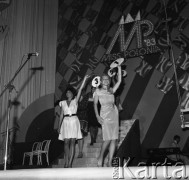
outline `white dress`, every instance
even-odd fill
[[[82,137],[80,126],[80,123],[78,117],[75,115],[73,116],[66,116],[64,117],[61,125],[60,132],[58,139],[61,140],[68,139],[72,138],[81,139]],[[70,105],[67,104],[66,100],[62,101],[60,101],[59,105],[63,111],[64,115],[68,115],[76,114],[77,113],[77,109],[78,105],[75,98],[70,103]]]

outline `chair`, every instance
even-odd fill
[[[32,150],[29,152],[24,152],[23,158],[23,162],[22,165],[24,165],[25,159],[25,157],[28,157],[26,156],[30,157],[29,165],[33,165],[33,156],[38,154],[35,153],[40,149],[41,149],[41,142],[34,142],[32,146]],[[39,157],[38,160],[37,164],[39,164]]]
[[[39,160],[39,164],[42,165],[42,154],[45,154],[46,155],[46,159],[48,166],[49,164],[49,155],[48,157],[49,152],[49,148],[51,140],[44,140],[41,145],[41,149],[36,152],[38,154]]]

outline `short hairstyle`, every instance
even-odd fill
[[[180,139],[180,136],[179,135],[175,135],[174,138],[174,140],[179,139]]]
[[[73,99],[77,94],[77,93],[75,89],[76,88],[74,88],[70,85],[68,85],[65,91],[65,95],[66,97],[66,93],[69,91],[71,91],[73,95]]]

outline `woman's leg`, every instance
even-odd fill
[[[109,157],[108,166],[111,167],[112,165],[112,160],[115,152],[116,146],[116,140],[111,140],[109,148]]]
[[[108,141],[104,141],[102,144],[102,145],[99,157],[98,158],[98,166],[101,167],[102,167],[104,158],[104,154],[107,148],[110,143],[110,140],[106,140]]]
[[[83,138],[78,140],[78,144],[79,152],[78,158],[82,158],[83,156],[83,150],[84,138],[83,133],[82,136]]]
[[[68,167],[72,167],[72,164],[75,153],[75,141],[76,139],[75,138],[71,138],[70,141],[70,147],[69,158],[69,162]]]
[[[91,141],[90,145],[93,145],[94,141],[94,127],[92,126],[90,126],[89,131],[90,131]]]
[[[95,126],[94,129],[94,143],[96,143],[96,139],[98,134],[98,126]]]
[[[64,167],[67,168],[68,167],[69,159],[69,149],[70,139],[64,139],[64,153],[65,163]]]

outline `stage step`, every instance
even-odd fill
[[[98,130],[98,133],[96,141],[91,147],[90,143],[91,141],[90,132],[85,138],[84,136],[83,154],[83,158],[77,158],[79,153],[78,143],[77,145],[76,143],[75,156],[75,157],[73,161],[73,167],[92,167],[97,166],[97,158],[99,155],[103,140],[102,139],[102,130],[100,127]],[[129,131],[132,125],[135,121],[135,119],[131,119],[133,120],[127,120],[121,121],[119,132],[119,136],[118,147],[119,147]],[[54,167],[63,167],[64,165],[64,160],[61,156],[57,161],[58,165],[54,163]],[[104,166],[106,166],[108,160],[107,157],[106,157],[104,161]]]
[[[75,157],[73,161],[72,167],[97,167],[97,158],[99,155],[103,140],[102,139],[102,133],[101,128],[99,128],[98,133],[96,140],[96,141],[97,142],[92,145],[90,145],[91,140],[90,133],[85,137],[84,138],[83,153],[83,157],[81,158],[77,158],[79,153],[79,149],[78,144],[76,144],[75,151]],[[53,164],[52,167],[56,168],[60,168],[64,167],[65,161],[63,158],[59,158],[57,161],[57,164]]]
[[[95,152],[86,152],[88,153],[85,152],[83,153],[83,157],[86,158],[97,158],[99,155],[99,151]],[[77,158],[78,153],[75,157]]]
[[[91,146],[89,142],[85,142],[85,139],[84,141],[83,148],[88,147],[86,148],[90,147],[88,148],[93,147],[97,147],[101,148],[102,142],[97,142],[92,144],[94,145],[92,145]],[[77,149],[78,148],[78,144],[77,143],[75,148]]]
[[[89,145],[91,144],[84,141],[83,148],[83,149],[92,148],[101,148],[102,143],[101,142],[93,143],[93,145]],[[75,149],[75,151],[79,150],[78,144],[76,144]]]
[[[93,147],[89,146],[91,147],[83,147],[83,153],[89,153],[96,152],[100,152],[100,147]],[[75,150],[76,154],[78,154],[79,150],[77,147]],[[75,157],[77,157],[76,155]]]
[[[86,149],[83,150],[83,157],[86,157],[91,158],[89,157],[93,158],[97,158],[100,152],[100,148],[91,148],[93,147]],[[77,158],[79,154],[79,151],[76,151],[75,154],[75,158]]]
[[[96,143],[102,143],[103,142],[102,138],[102,134],[98,134],[96,139]],[[89,143],[91,143],[91,138],[89,133],[85,138],[84,136],[84,142]]]
[[[84,167],[97,167],[97,158],[77,158],[73,160],[73,162],[72,167],[74,168],[81,167],[79,168]],[[64,160],[65,159],[59,159],[59,161],[57,165],[52,165],[53,168],[63,168],[65,163]],[[104,163],[103,167],[107,167],[108,158],[106,157],[104,161]]]

